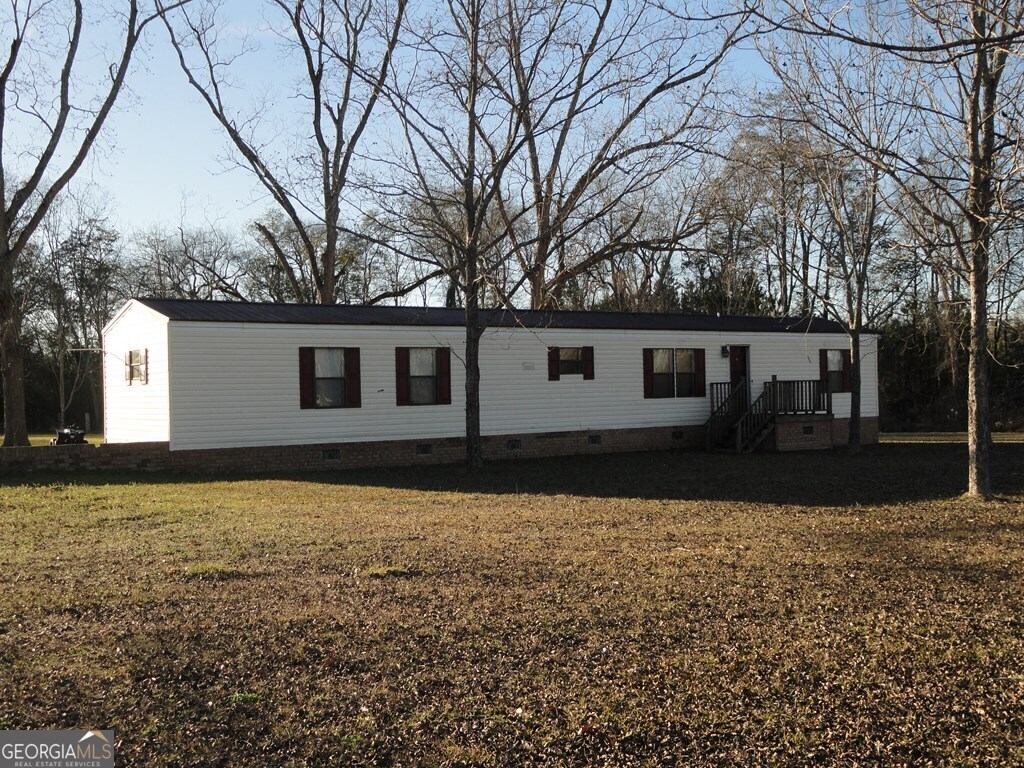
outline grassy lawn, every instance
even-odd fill
[[[121,765],[341,766],[1024,765],[1024,443],[995,445],[998,501],[986,504],[962,501],[966,446],[951,444],[884,444],[851,459],[840,453],[779,455],[643,454],[513,463],[471,477],[458,468],[361,472],[269,479],[88,475],[6,478],[0,488],[0,560],[6,579],[0,595],[0,728],[115,727]]]

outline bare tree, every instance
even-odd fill
[[[648,0],[590,3],[579,0],[457,0],[413,20],[406,32],[408,51],[391,87],[390,100],[403,127],[404,145],[380,160],[393,168],[387,198],[406,208],[407,236],[422,247],[409,249],[424,255],[456,286],[466,311],[467,459],[472,466],[480,463],[478,343],[484,329],[480,310],[485,302],[512,308],[526,290],[534,309],[562,306],[566,289],[610,259],[644,247],[648,252],[670,252],[683,236],[684,213],[677,211],[652,226],[651,209],[661,196],[667,174],[698,151],[711,136],[711,125],[699,116],[717,65],[741,35],[742,16],[691,19]]]
[[[0,360],[4,384],[4,445],[28,445],[24,391],[24,349],[21,336],[23,318],[14,277],[36,232],[52,203],[78,172],[97,139],[123,87],[129,67],[147,25],[158,16],[144,11],[137,0],[125,0],[117,13],[110,13],[96,4],[88,4],[90,16],[81,0],[66,2],[19,2],[11,0],[0,19],[6,41],[6,56],[0,63],[0,292]],[[95,63],[92,44],[103,45],[89,35],[94,34],[118,41],[106,50],[102,79],[95,81],[88,75]],[[183,1],[167,7],[183,7]]]
[[[877,167],[858,158],[834,152],[814,163],[815,175],[827,213],[827,222],[821,222],[823,231],[815,230],[814,237],[821,251],[820,270],[828,272],[829,280],[808,282],[803,286],[814,295],[820,308],[843,326],[850,338],[851,396],[848,441],[848,452],[855,454],[861,451],[862,356],[861,339],[863,330],[875,320],[884,319],[903,296],[900,292],[886,294],[888,301],[882,301],[882,291],[871,291],[875,277],[881,277],[881,265],[889,252],[895,221],[893,202],[894,191]],[[829,285],[830,291],[820,290],[822,285]],[[878,313],[873,317],[869,316],[869,309]]]
[[[525,237],[514,237],[513,247],[534,308],[558,308],[564,286],[602,262],[635,249],[669,251],[691,233],[683,216],[662,217],[662,227],[644,226],[646,214],[666,192],[662,182],[708,147],[719,128],[709,107],[717,68],[732,48],[745,37],[746,11],[712,14],[684,3],[663,4],[647,0],[584,2],[577,0],[507,2],[507,24],[502,61],[508,61],[510,81],[500,83],[500,96],[522,123],[524,151],[518,152],[497,203],[509,222],[521,214],[527,225]],[[603,243],[585,236],[595,227],[602,229]],[[613,229],[606,226],[610,215],[617,221]],[[594,247],[578,247],[588,240]]]
[[[1024,4],[1017,0],[961,0],[925,5],[903,0],[842,6],[813,6],[781,0],[772,17],[777,25],[795,34],[777,38],[778,49],[770,56],[777,75],[802,110],[801,117],[835,145],[860,156],[900,185],[903,195],[933,221],[942,238],[938,244],[954,257],[950,265],[968,285],[971,320],[968,373],[968,495],[991,497],[988,338],[989,284],[992,274],[992,240],[1019,211],[1022,150],[1019,113],[1024,94]],[[858,118],[863,111],[883,103],[903,111],[892,132],[869,133]],[[859,88],[855,63],[868,50],[881,56],[872,89]]]
[[[248,263],[248,248],[235,233],[214,225],[189,225],[183,221],[173,230],[158,226],[137,234],[129,267],[132,294],[164,297],[207,300],[227,298],[245,300],[245,280]]]
[[[50,209],[39,230],[36,284],[37,303],[27,322],[37,329],[35,335],[43,347],[57,383],[57,426],[65,427],[69,408],[80,391],[88,390],[97,424],[102,420],[101,362],[102,328],[125,298],[119,235],[112,227],[99,201],[89,194],[68,195],[64,194]]]
[[[217,3],[207,1],[165,15],[166,26],[183,72],[223,130],[237,154],[239,164],[251,172],[275,204],[286,225],[278,220],[256,220],[253,227],[277,261],[281,276],[289,282],[292,296],[323,303],[338,301],[338,285],[346,266],[345,235],[364,235],[344,225],[346,198],[354,192],[353,176],[358,159],[357,150],[368,129],[390,70],[408,0],[266,0],[265,5],[274,18],[271,23],[287,50],[302,62],[303,74],[297,84],[285,124],[275,120],[267,103],[246,111],[232,106],[231,78],[238,75],[251,48],[245,43],[232,50],[221,37],[226,26]],[[308,279],[314,290],[312,297],[302,284]],[[302,259],[295,260],[296,245]]]
[[[521,145],[521,117],[504,108],[497,96],[499,80],[509,81],[508,63],[498,55],[504,43],[504,12],[494,0],[454,0],[433,15],[415,20],[406,31],[410,55],[405,69],[396,73],[388,96],[400,122],[405,142],[390,163],[393,173],[384,203],[395,205],[390,220],[400,226],[394,236],[408,238],[410,256],[430,266],[457,291],[465,311],[466,431],[467,463],[476,468],[483,462],[480,426],[479,369],[479,342],[485,328],[480,311],[487,284],[493,288],[500,263],[508,257],[506,240],[511,227],[495,227],[491,209],[500,191],[503,176]]]

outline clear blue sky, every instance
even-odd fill
[[[273,206],[250,174],[241,168],[227,168],[223,158],[231,154],[225,136],[181,71],[162,26],[150,25],[147,49],[135,64],[129,83],[132,94],[123,100],[108,120],[106,136],[81,173],[80,180],[97,184],[109,197],[109,208],[117,225],[124,234],[156,225],[176,226],[183,216],[191,224],[217,223],[229,229],[240,228]],[[257,89],[271,82],[284,93],[287,86],[287,69],[271,35],[267,33],[261,4],[242,0],[229,0],[223,5],[224,18],[231,20],[229,35],[243,30],[262,46],[260,53],[247,56],[245,68],[235,68],[240,85]],[[763,70],[755,54],[749,50],[734,54],[733,72]],[[277,108],[287,109],[287,99],[280,99]]]
[[[272,205],[261,194],[252,176],[242,169],[226,169],[223,160],[228,154],[227,141],[206,107],[185,79],[163,28],[154,24],[148,28],[148,46],[136,63],[129,81],[131,93],[108,119],[105,139],[82,172],[82,179],[94,182],[110,197],[110,209],[122,230],[142,229],[154,224],[177,225],[184,205],[186,220],[196,224],[208,221],[231,227],[242,226]],[[256,3],[233,0],[225,4],[226,15],[239,25],[246,25],[257,34],[263,22]],[[258,79],[261,72],[273,71],[265,56],[254,59],[250,75]]]

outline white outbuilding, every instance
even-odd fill
[[[379,464],[457,459],[465,427],[464,312],[456,309],[401,307],[332,306],[149,299],[129,300],[104,329],[105,438],[108,443],[166,443],[171,453],[188,452],[198,463],[227,450],[238,465],[251,455],[255,466],[297,468],[306,463]],[[488,457],[621,450],[695,445],[742,450],[828,447],[846,441],[852,384],[849,337],[838,324],[824,320],[627,313],[495,310],[483,312],[487,328],[481,340],[481,428]],[[877,337],[864,333],[861,346],[862,440],[878,439]],[[316,450],[283,450],[289,446],[305,446]]]

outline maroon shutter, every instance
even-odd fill
[[[694,350],[694,369],[695,375],[694,392],[693,396],[698,397],[706,397],[706,379],[705,356],[705,349],[699,348]]]
[[[583,377],[585,380],[589,379],[591,380],[595,378],[594,371],[594,348],[590,346],[581,347],[583,373]]]
[[[819,359],[820,379],[826,387],[829,379],[828,372],[828,349],[821,349],[819,352]]]
[[[643,362],[643,386],[644,398],[653,398],[654,394],[653,348],[645,348],[642,350]]]
[[[852,392],[852,365],[851,350],[842,350],[842,370],[843,392]]]
[[[556,381],[560,379],[559,352],[559,347],[548,347],[548,381]]]
[[[437,399],[437,404],[451,404],[451,361],[450,348],[446,347],[441,347],[436,350]]]
[[[396,401],[399,406],[410,404],[410,352],[409,348],[398,347],[395,349],[396,355]]]
[[[361,408],[361,383],[360,360],[360,350],[356,348],[344,348],[345,407]]]
[[[315,362],[314,347],[299,347],[299,374],[300,396],[300,409],[316,409]]]

